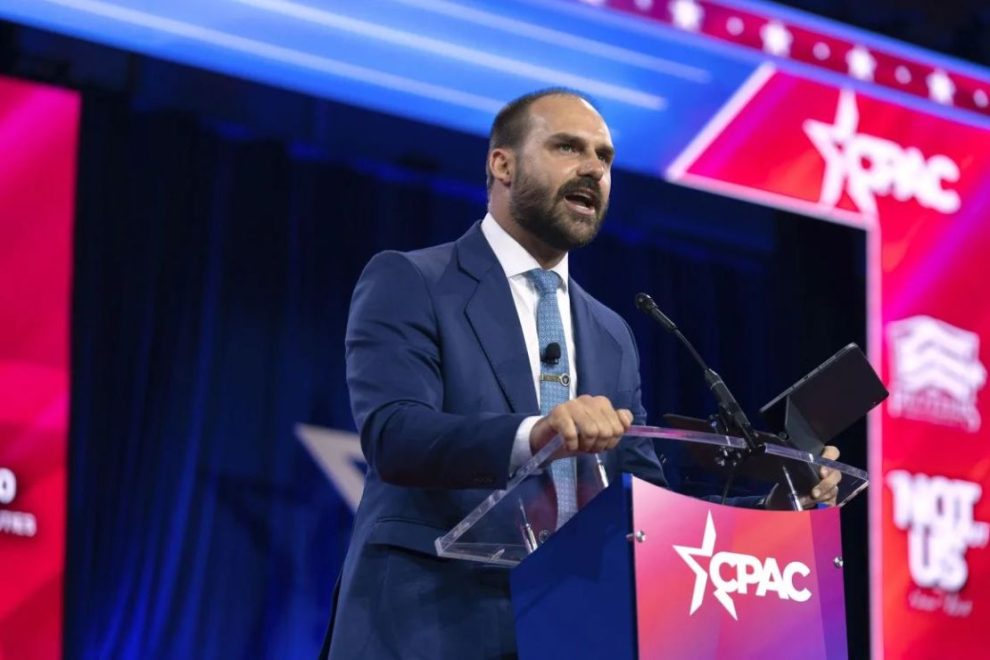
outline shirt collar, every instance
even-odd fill
[[[501,227],[492,215],[487,213],[481,224],[481,231],[489,244],[507,277],[511,279],[533,269],[541,268],[540,264],[526,249]],[[565,254],[561,261],[551,269],[559,275],[565,294],[568,289],[568,259],[569,255]]]

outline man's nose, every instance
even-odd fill
[[[578,174],[582,176],[587,176],[592,178],[597,181],[603,178],[605,171],[605,166],[595,153],[583,159],[578,170]]]

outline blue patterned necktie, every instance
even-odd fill
[[[560,348],[560,356],[555,364],[540,363],[540,402],[541,414],[546,415],[556,406],[570,399],[570,386],[569,363],[563,325],[558,306],[556,293],[561,281],[560,276],[554,271],[534,269],[525,273],[540,294],[537,309],[537,328],[540,356],[544,355],[549,344],[556,343]],[[571,457],[551,462],[550,471],[557,497],[557,529],[566,523],[577,511],[576,482],[576,459]]]

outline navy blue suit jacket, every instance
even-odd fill
[[[346,337],[347,377],[355,419],[369,468],[343,570],[329,637],[331,658],[506,658],[514,655],[515,641],[506,570],[435,557],[434,540],[455,525],[492,490],[506,486],[514,435],[523,418],[540,413],[530,364],[507,278],[477,223],[458,241],[408,253],[384,252],[371,259],[354,290]],[[579,393],[608,396],[615,407],[632,409],[637,424],[644,423],[637,350],[630,329],[623,319],[587,294],[574,280],[569,282]],[[645,441],[605,455],[606,468],[613,475],[626,470],[661,485],[665,481],[651,443]]]

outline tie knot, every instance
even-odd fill
[[[533,269],[525,273],[533,283],[540,295],[543,296],[550,294],[555,293],[561,281],[559,274],[551,270]]]

